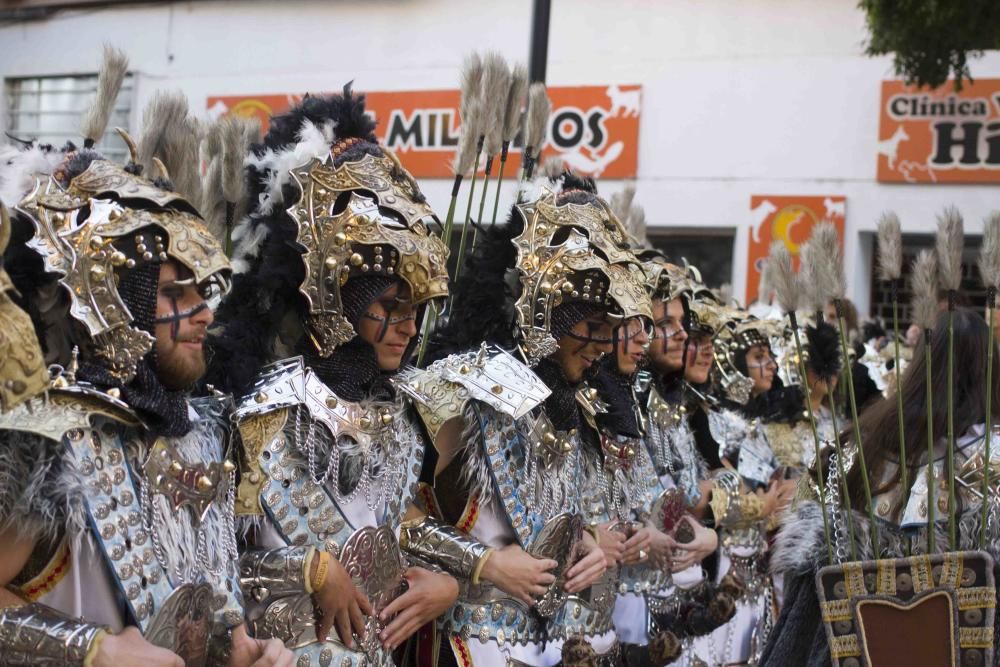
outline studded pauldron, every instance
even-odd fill
[[[38,603],[0,609],[0,664],[13,666],[20,665],[83,665],[93,642],[105,629],[99,626],[68,618],[51,608]]]
[[[462,579],[476,579],[491,548],[460,532],[453,526],[438,521],[430,517],[423,517],[419,519],[407,521],[402,524],[400,534],[400,545],[403,551],[441,567],[446,571]]]

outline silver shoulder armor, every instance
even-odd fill
[[[104,392],[85,384],[57,385],[45,393],[37,396],[0,415],[0,431],[6,430],[30,433],[58,441],[70,430],[91,428],[91,417],[100,416],[129,425],[137,425],[141,423],[136,413],[113,393]]]
[[[263,368],[250,392],[240,400],[236,408],[235,415],[237,421],[258,415],[301,404],[305,399],[306,369],[303,358],[300,356],[278,361]]]
[[[409,369],[400,376],[396,386],[414,400],[418,411],[433,439],[442,425],[452,418],[460,416],[469,400],[478,400],[500,412],[516,419],[526,414],[544,401],[551,392],[541,379],[526,365],[499,347],[483,343],[479,350],[453,355],[435,362],[425,369]]]

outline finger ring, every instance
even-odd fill
[[[646,559],[648,555],[646,551],[641,549],[639,551],[639,560],[642,561]]]

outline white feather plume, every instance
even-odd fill
[[[83,137],[94,142],[99,142],[105,133],[128,68],[128,59],[123,52],[105,44],[103,52],[103,61],[98,75],[96,96],[93,103],[81,120],[81,132]]]
[[[543,170],[542,170],[544,177],[551,181],[554,181],[562,175],[566,168],[565,163],[561,155],[553,155],[546,159],[543,164]]]
[[[326,121],[320,126],[305,119],[298,133],[299,141],[293,146],[276,152],[270,148],[259,155],[249,155],[245,164],[254,166],[258,171],[268,171],[268,178],[266,188],[260,195],[258,210],[263,216],[271,213],[275,204],[281,202],[281,189],[291,178],[290,173],[294,168],[305,164],[315,158],[322,158],[328,153],[334,137],[334,121]]]
[[[507,104],[507,96],[510,85],[510,70],[503,56],[499,52],[489,51],[483,58],[482,96],[484,125],[483,130],[484,138],[484,152],[491,157],[497,155],[501,149],[504,126],[504,117]]]
[[[539,81],[530,85],[528,95],[528,101],[525,132],[525,149],[531,151],[532,157],[536,157],[540,153],[546,139],[548,122],[551,111],[551,105],[545,85]]]
[[[937,255],[939,277],[942,287],[947,290],[956,290],[960,288],[962,273],[962,259],[964,240],[963,219],[957,208],[952,206],[945,209],[938,217],[938,227],[935,246]]]
[[[984,286],[996,288],[1000,286],[1000,211],[994,211],[985,219],[979,266]]]
[[[476,155],[478,140],[481,135],[482,119],[482,105],[481,94],[483,71],[483,63],[479,55],[474,52],[465,57],[461,73],[460,126],[459,141],[453,165],[454,173],[464,176],[471,171]]]
[[[511,70],[503,124],[503,142],[512,142],[521,128],[523,114],[523,108],[525,104],[528,87],[528,71],[522,63],[516,63]]]
[[[201,201],[200,147],[202,130],[199,123],[189,115],[188,101],[184,93],[176,92],[158,92],[144,110],[142,135],[139,141],[139,155],[145,174],[151,177],[155,174],[153,159],[158,158],[166,166],[171,180],[178,192],[193,203]]]
[[[898,216],[893,212],[887,210],[882,216],[878,224],[877,240],[879,264],[879,276],[881,281],[893,281],[900,279],[902,264],[902,249],[901,226]]]
[[[16,207],[33,187],[36,175],[41,174],[49,175],[61,163],[65,156],[61,151],[42,148],[37,142],[25,148],[13,145],[0,145],[0,200],[9,207]]]
[[[938,313],[937,286],[937,274],[938,270],[936,257],[932,251],[925,249],[920,251],[914,261],[911,273],[911,282],[913,321],[924,330],[933,329]]]
[[[816,277],[822,286],[826,287],[826,301],[833,299],[842,299],[846,292],[846,287],[842,263],[839,237],[835,226],[831,221],[823,220],[815,227],[812,234],[816,256],[818,273]]]
[[[775,291],[781,309],[786,313],[796,312],[799,306],[800,286],[792,266],[792,257],[784,241],[776,241],[771,245],[766,266],[769,286]]]

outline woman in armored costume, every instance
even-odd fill
[[[594,466],[601,465],[597,477],[609,514],[633,534],[645,530],[650,535],[648,552],[626,553],[622,561],[613,621],[622,649],[622,662],[627,665],[665,665],[680,654],[680,643],[672,632],[665,629],[650,636],[650,622],[647,606],[647,596],[668,597],[671,583],[669,575],[674,547],[681,547],[665,531],[672,527],[678,504],[672,501],[673,494],[664,488],[657,474],[645,442],[645,420],[635,394],[635,384],[640,364],[645,362],[646,349],[649,344],[649,330],[645,321],[637,318],[627,322],[615,331],[615,352],[602,360],[598,374],[592,382],[607,409],[596,417],[600,433],[603,457],[595,459]]]
[[[696,540],[673,553],[690,571],[674,574],[679,591],[666,601],[650,598],[654,621],[665,630],[679,618],[696,619],[691,629],[680,627],[673,631],[685,642],[688,662],[726,663],[741,651],[745,660],[750,650],[750,633],[761,613],[751,613],[762,591],[744,591],[747,572],[729,572],[734,548],[740,551],[739,559],[750,562],[763,545],[760,525],[776,507],[778,491],[773,486],[767,493],[754,489],[770,485],[767,477],[756,484],[738,472],[739,450],[750,443],[748,450],[767,449],[763,438],[754,438],[743,418],[717,407],[719,402],[709,391],[715,355],[715,340],[732,316],[694,276],[649,255],[645,264],[654,289],[654,333],[649,355],[655,373],[647,388],[648,442],[659,472],[673,479],[691,513],[719,531],[724,543],[717,560],[705,561],[710,576],[702,583],[702,567],[693,567],[714,550],[715,541]],[[703,611],[695,615],[677,613],[693,600],[700,601]],[[748,547],[738,543],[733,536],[745,535]],[[739,611],[733,618],[733,603],[739,597]],[[717,627],[712,635],[693,639]],[[686,334],[675,333],[682,322]]]
[[[437,220],[412,177],[374,137],[374,122],[365,114],[364,99],[346,87],[341,95],[309,97],[286,115],[273,118],[267,136],[250,158],[252,213],[234,232],[239,272],[231,298],[223,305],[214,380],[243,394],[235,413],[243,445],[237,511],[246,524],[253,544],[241,559],[244,590],[254,599],[250,620],[258,635],[280,637],[296,654],[300,665],[393,665],[393,655],[419,627],[449,608],[458,592],[454,578],[433,571],[401,551],[398,536],[403,518],[416,512],[426,442],[407,402],[396,391],[392,379],[414,350],[419,316],[425,304],[447,295],[447,248],[431,231]]]
[[[476,565],[455,607],[442,619],[441,665],[533,665],[610,663],[618,656],[611,620],[616,582],[604,576],[608,559],[615,563],[630,553],[637,558],[647,537],[606,530],[609,519],[599,485],[588,484],[594,477],[583,474],[585,447],[601,447],[592,420],[601,408],[597,392],[586,383],[600,358],[612,350],[612,330],[624,317],[649,316],[648,303],[633,255],[623,248],[622,232],[606,203],[595,196],[592,183],[567,175],[559,192],[544,189],[539,197],[516,205],[507,224],[486,228],[466,263],[467,272],[456,287],[450,317],[439,338],[440,350],[453,352],[407,380],[438,452],[436,490],[442,515],[454,528],[449,540]],[[534,369],[515,359],[521,353]]]
[[[988,499],[986,531],[981,520],[983,497],[979,491],[983,473],[985,435],[987,352],[990,341],[987,325],[979,315],[962,308],[954,312],[954,418],[955,446],[957,543],[948,554],[926,557],[949,549],[946,436],[946,401],[938,401],[932,414],[934,486],[928,487],[926,399],[928,373],[924,345],[930,344],[931,386],[940,391],[947,384],[948,316],[941,314],[927,341],[921,341],[902,378],[903,424],[906,434],[906,466],[899,466],[899,417],[896,400],[882,401],[861,415],[860,426],[872,481],[872,501],[878,529],[879,555],[871,553],[871,530],[857,464],[847,469],[851,512],[828,505],[834,537],[833,554],[842,565],[829,565],[819,505],[814,496],[797,500],[779,535],[772,566],[786,573],[786,602],[763,658],[766,664],[836,665],[861,664],[859,650],[863,645],[871,654],[870,664],[946,664],[973,653],[959,664],[995,664],[992,599],[996,599],[992,568],[975,549],[983,547],[994,559],[998,556],[997,507]],[[860,610],[854,618],[852,598],[891,602],[901,612],[879,619]],[[917,598],[939,597],[959,594],[959,612],[924,607],[925,615],[911,613]],[[937,548],[928,550],[928,506],[933,502],[940,518],[933,526]],[[997,353],[993,352],[992,414],[998,414]],[[851,547],[845,522],[852,521],[858,558],[847,558]],[[845,572],[854,571],[862,577],[860,587],[855,579],[843,590]],[[878,588],[868,573],[880,562]],[[945,650],[952,653],[940,662],[925,662]],[[845,615],[833,610],[835,605],[852,604]],[[890,599],[901,596],[909,599],[904,604]],[[904,467],[909,484],[902,485]],[[885,623],[893,623],[894,629],[886,632]],[[872,620],[882,624],[873,631]],[[845,456],[855,456],[845,447]]]
[[[4,178],[29,188],[18,204],[5,264],[35,324],[54,373],[46,392],[0,415],[0,645],[0,663],[7,665],[88,665],[115,667],[182,665],[291,665],[291,654],[278,642],[252,640],[246,630],[238,577],[233,519],[234,466],[228,458],[227,405],[216,396],[192,400],[189,391],[205,372],[203,344],[213,317],[206,300],[227,288],[230,267],[219,241],[208,232],[195,208],[162,175],[154,181],[141,176],[136,153],[125,169],[87,147],[61,154],[52,175],[20,169],[19,158],[8,161]],[[103,93],[95,106],[111,106],[127,64],[122,56],[112,53],[101,75]],[[86,147],[105,132],[101,122],[88,124]]]

